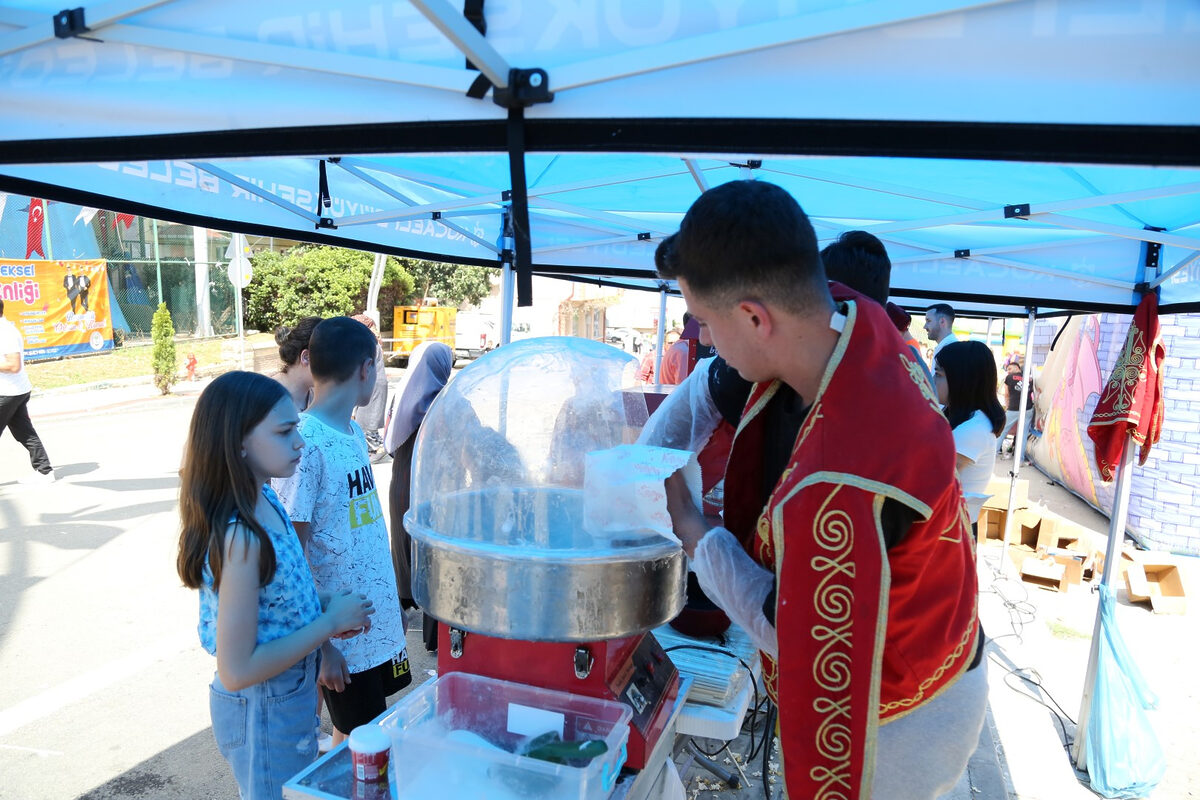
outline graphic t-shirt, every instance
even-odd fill
[[[1004,380],[1008,395],[1007,410],[1012,411],[1019,411],[1022,386],[1024,382],[1022,374],[1007,374]],[[1030,392],[1027,408],[1032,408],[1032,392]]]
[[[360,672],[406,654],[404,633],[383,509],[375,483],[364,435],[356,423],[350,422],[352,433],[336,430],[311,413],[301,413],[298,427],[306,443],[297,472],[289,478],[274,483],[292,521],[310,523],[311,539],[307,555],[318,590],[331,593],[346,589],[365,594],[375,604],[370,629],[364,634],[345,640],[331,640],[343,655],[351,672]]]

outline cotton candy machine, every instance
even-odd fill
[[[425,611],[443,623],[439,643],[439,673],[465,672],[583,695],[622,700],[633,709],[628,765],[639,768],[660,734],[679,685],[676,669],[648,631],[677,616],[685,601],[686,565],[681,548],[655,532],[632,524],[628,530],[589,531],[584,521],[584,467],[586,454],[633,442],[646,418],[645,398],[635,385],[636,360],[614,347],[582,339],[557,337],[521,340],[489,353],[461,371],[434,401],[422,425],[414,453],[411,506],[404,523],[412,538],[413,596]]]

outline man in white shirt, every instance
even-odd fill
[[[932,305],[925,313],[926,321],[923,327],[929,340],[934,346],[930,359],[938,353],[945,345],[958,340],[952,329],[955,316],[954,310],[950,305],[943,303]]]
[[[16,440],[29,451],[31,464],[37,473],[25,482],[53,482],[55,478],[52,466],[40,439],[30,420],[27,408],[32,386],[24,371],[23,358],[23,339],[15,324],[4,318],[4,303],[0,299],[0,436],[6,428],[11,431]]]

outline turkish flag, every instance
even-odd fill
[[[46,257],[43,241],[43,233],[45,209],[44,200],[31,197],[27,225],[27,247],[25,256],[26,260],[36,251],[42,258]]]
[[[112,219],[112,228],[116,230],[118,222],[122,223],[126,229],[130,228],[133,224],[135,220],[134,215],[121,213],[115,213]]]
[[[1119,462],[1128,436],[1141,448],[1138,464],[1144,465],[1152,446],[1159,441],[1164,415],[1162,363],[1166,355],[1159,328],[1157,296],[1152,292],[1145,295],[1134,314],[1124,345],[1086,431],[1094,443],[1096,462],[1104,481],[1112,481],[1114,468]]]

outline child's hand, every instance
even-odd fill
[[[370,629],[370,615],[374,612],[373,603],[363,594],[344,590],[339,593],[331,596],[325,610],[332,620],[335,638],[351,638]]]
[[[327,642],[322,647],[321,669],[317,680],[320,685],[332,691],[339,692],[343,691],[346,685],[351,682],[350,676],[345,659],[337,649]]]

